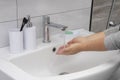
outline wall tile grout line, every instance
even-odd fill
[[[18,1],[16,0],[16,14],[17,26],[18,28]]]
[[[4,21],[0,22],[0,23],[4,23],[11,22],[18,21],[16,20],[12,20],[8,21]]]
[[[89,9],[91,7],[87,7],[87,8],[78,9],[70,10],[65,11],[56,13],[46,14],[44,15],[53,15],[66,13],[77,11]],[[32,18],[41,17],[42,15],[38,16],[34,16],[30,18]]]
[[[44,15],[54,15],[59,14],[72,12],[77,11],[89,9],[91,7],[87,7],[87,8],[78,9],[70,10],[65,11],[56,13],[46,14]],[[1,22],[0,23],[4,23],[9,22],[17,21],[17,27],[18,25],[18,21],[23,19],[21,18],[18,19],[18,2],[16,2],[16,20],[3,21]],[[37,18],[43,16],[41,15],[39,16],[31,16],[31,18]],[[18,0],[16,0],[16,1],[17,1]]]

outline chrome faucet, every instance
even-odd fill
[[[43,34],[43,42],[46,43],[52,42],[50,40],[49,27],[54,27],[62,30],[62,31],[66,30],[67,26],[65,26],[63,25],[50,22],[50,17],[46,15],[44,15],[42,16],[42,20]]]

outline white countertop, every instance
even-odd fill
[[[42,42],[42,39],[39,39],[37,43],[37,49],[33,50],[25,50],[21,53],[11,53],[9,49],[9,45],[8,47],[0,48],[0,59],[9,60],[13,58],[17,57],[28,54],[35,51],[39,50],[41,48],[42,50],[43,47],[47,47],[48,45],[49,44],[50,45],[58,43],[57,42],[58,40],[62,41],[61,40],[61,36],[63,40],[63,36],[60,34],[57,35],[54,35],[51,39],[51,43],[45,43]],[[74,36],[78,36],[78,34],[79,32],[79,35],[84,36],[82,35],[86,36],[94,33],[92,32],[90,32],[86,30],[82,29],[80,29],[72,31],[75,32],[73,34]],[[57,40],[57,41],[56,41],[55,37],[56,38],[56,37],[60,39],[58,39]],[[58,37],[59,35],[60,37]]]
[[[7,73],[9,75],[15,78],[16,79],[24,80],[24,78],[26,79],[27,78],[28,80],[29,76],[30,75],[26,75],[26,73],[25,73],[19,69],[18,68],[13,66],[11,63],[9,63],[7,62],[14,58],[18,58],[17,57],[25,55],[30,54],[46,47],[48,47],[54,44],[59,43],[57,42],[62,40],[63,42],[63,35],[59,34],[56,34],[58,35],[53,35],[55,36],[51,37],[51,41],[53,42],[49,43],[43,43],[41,38],[40,40],[39,38],[37,45],[37,49],[31,50],[27,51],[29,50],[25,50],[21,53],[17,53],[15,54],[14,52],[14,54],[10,52],[9,47],[10,46],[6,47],[0,48],[0,67],[1,71],[3,71]],[[94,33],[91,32],[91,34],[89,31],[82,29],[78,30],[74,30],[74,35],[73,33],[74,37],[77,36],[78,36],[78,32],[82,37],[83,35],[86,36]],[[16,71],[22,72],[20,73],[24,73],[18,76],[17,74],[21,74]],[[10,70],[10,66],[12,69],[14,67],[14,70]],[[31,76],[29,80],[33,80],[35,79],[31,79]],[[23,78],[20,76],[24,76]],[[25,74],[26,76],[23,75]],[[56,39],[57,37],[57,41]]]
[[[10,50],[9,50],[9,46],[8,47],[0,48],[0,58],[1,60],[8,60],[8,61],[14,58],[19,57],[19,56],[23,56],[23,55],[31,54],[32,52],[35,52],[45,47],[51,46],[52,44],[56,44],[58,41],[56,41],[55,37],[56,38],[57,35],[59,41],[60,40],[61,41],[61,37],[62,37],[63,40],[63,36],[61,34],[56,35],[51,38],[51,40],[52,42],[51,43],[44,43],[42,42],[42,39],[40,39],[38,40],[38,46],[37,46],[37,49],[33,50],[30,51],[30,50],[29,51],[28,50],[24,50],[22,53],[17,53],[17,54],[14,54],[10,52]],[[84,30],[84,29],[80,29],[79,31],[78,30],[75,30],[74,36],[78,36],[78,33],[79,33],[79,35],[83,36],[84,35],[84,36],[90,35],[90,34],[94,34],[92,32],[89,32],[90,31]],[[60,37],[60,36],[62,36]],[[59,37],[58,36],[59,36]],[[1,65],[1,64],[0,64]],[[17,77],[17,76],[16,77]],[[19,76],[18,76],[19,77]]]

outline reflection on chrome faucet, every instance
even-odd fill
[[[46,15],[44,15],[42,16],[42,20],[43,34],[43,42],[46,43],[50,42],[50,36],[49,31],[49,27],[53,27],[63,30],[61,31],[65,31],[67,27],[68,26],[65,26],[63,25],[50,22],[50,17]]]

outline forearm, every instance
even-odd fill
[[[117,34],[115,29],[111,30],[113,29],[109,29],[109,30],[102,32],[98,33],[85,37],[79,37],[75,38],[69,42],[68,43],[64,48],[64,46],[60,47],[57,53],[58,54],[64,54],[66,55],[75,54],[82,51],[98,51],[113,50],[120,49],[120,32],[117,32]]]
[[[115,27],[113,27],[108,29],[103,32],[98,33],[91,35],[87,37],[88,41],[85,43],[86,45],[84,49],[87,50],[95,50],[100,51],[109,50],[113,50],[120,49],[120,44],[119,46],[120,42],[120,36],[119,38],[120,35],[119,28],[120,30],[119,25]]]
[[[101,33],[98,33],[91,35],[85,38],[87,39],[87,40],[83,42],[84,46],[83,51],[105,51],[106,49],[104,43],[105,36],[104,32],[99,32]]]

